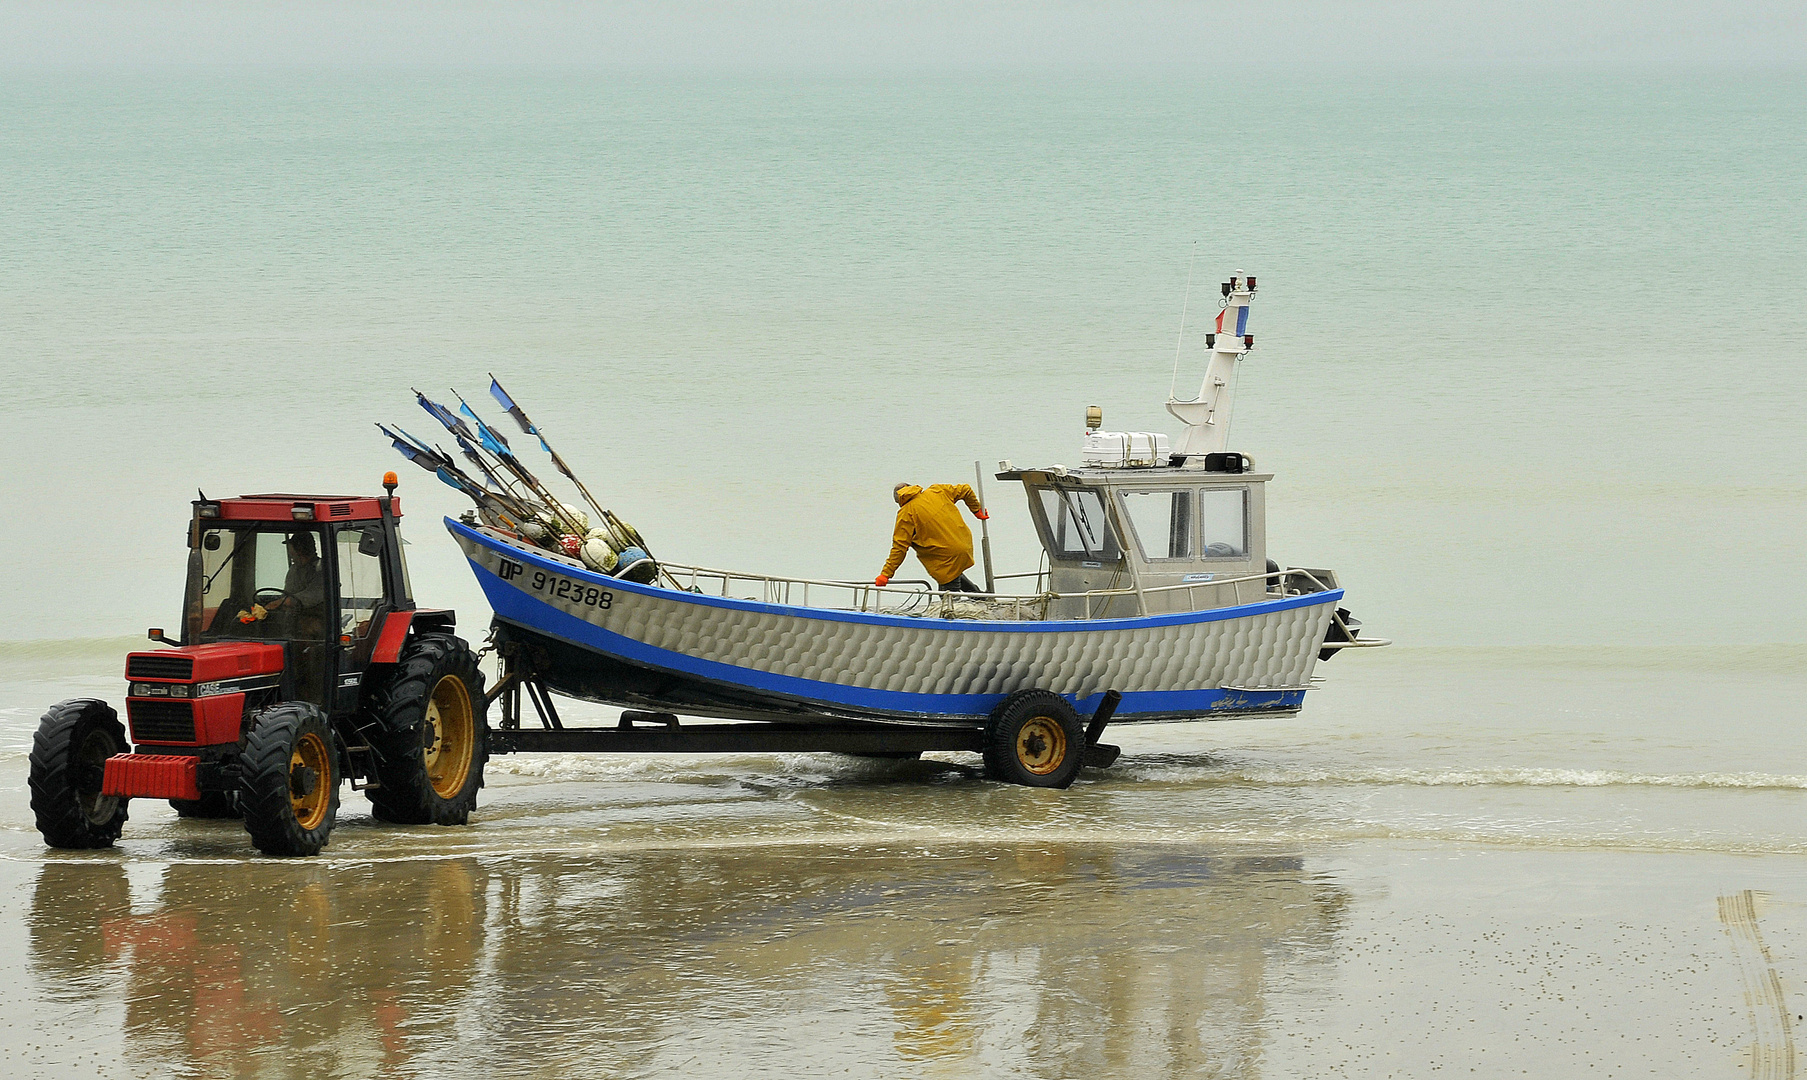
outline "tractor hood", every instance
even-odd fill
[[[223,642],[127,654],[126,677],[132,681],[150,680],[180,683],[209,682],[280,673],[284,664],[283,646],[279,643],[257,641]],[[165,694],[156,696],[188,696]]]

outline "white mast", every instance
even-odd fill
[[[1225,451],[1230,427],[1235,368],[1240,358],[1253,348],[1253,335],[1247,331],[1248,307],[1256,287],[1254,277],[1244,277],[1240,269],[1223,285],[1223,309],[1217,318],[1215,334],[1206,334],[1210,357],[1200,389],[1195,399],[1185,401],[1169,398],[1166,409],[1186,425],[1172,452],[1190,458]]]

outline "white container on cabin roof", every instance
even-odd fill
[[[1113,468],[1148,467],[1167,464],[1170,454],[1168,436],[1164,433],[1087,431],[1083,449],[1083,464],[1090,467]]]

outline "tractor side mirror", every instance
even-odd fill
[[[366,529],[361,530],[358,550],[360,554],[373,557],[381,555],[384,547],[384,538],[380,529]]]

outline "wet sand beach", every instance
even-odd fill
[[[764,757],[497,757],[475,825],[465,829],[385,826],[349,791],[330,847],[316,859],[256,858],[237,822],[180,821],[163,805],[139,802],[116,851],[76,853],[43,850],[23,809],[24,695],[107,690],[110,677],[74,662],[59,681],[24,680],[9,656],[0,901],[16,932],[0,954],[5,1046],[18,1075],[385,1076],[1081,1076],[1792,1075],[1798,980],[1807,976],[1806,777],[1716,734],[1783,721],[1807,687],[1807,655],[1777,648],[1755,656],[1726,652],[1705,682],[1620,651],[1552,671],[1548,656],[1433,649],[1342,663],[1305,719],[1117,728],[1125,759],[1062,793],[985,782],[970,755],[890,764],[819,755]],[[1700,696],[1735,704],[1712,726],[1697,723]],[[1444,730],[1460,700],[1469,743],[1457,753]]]

